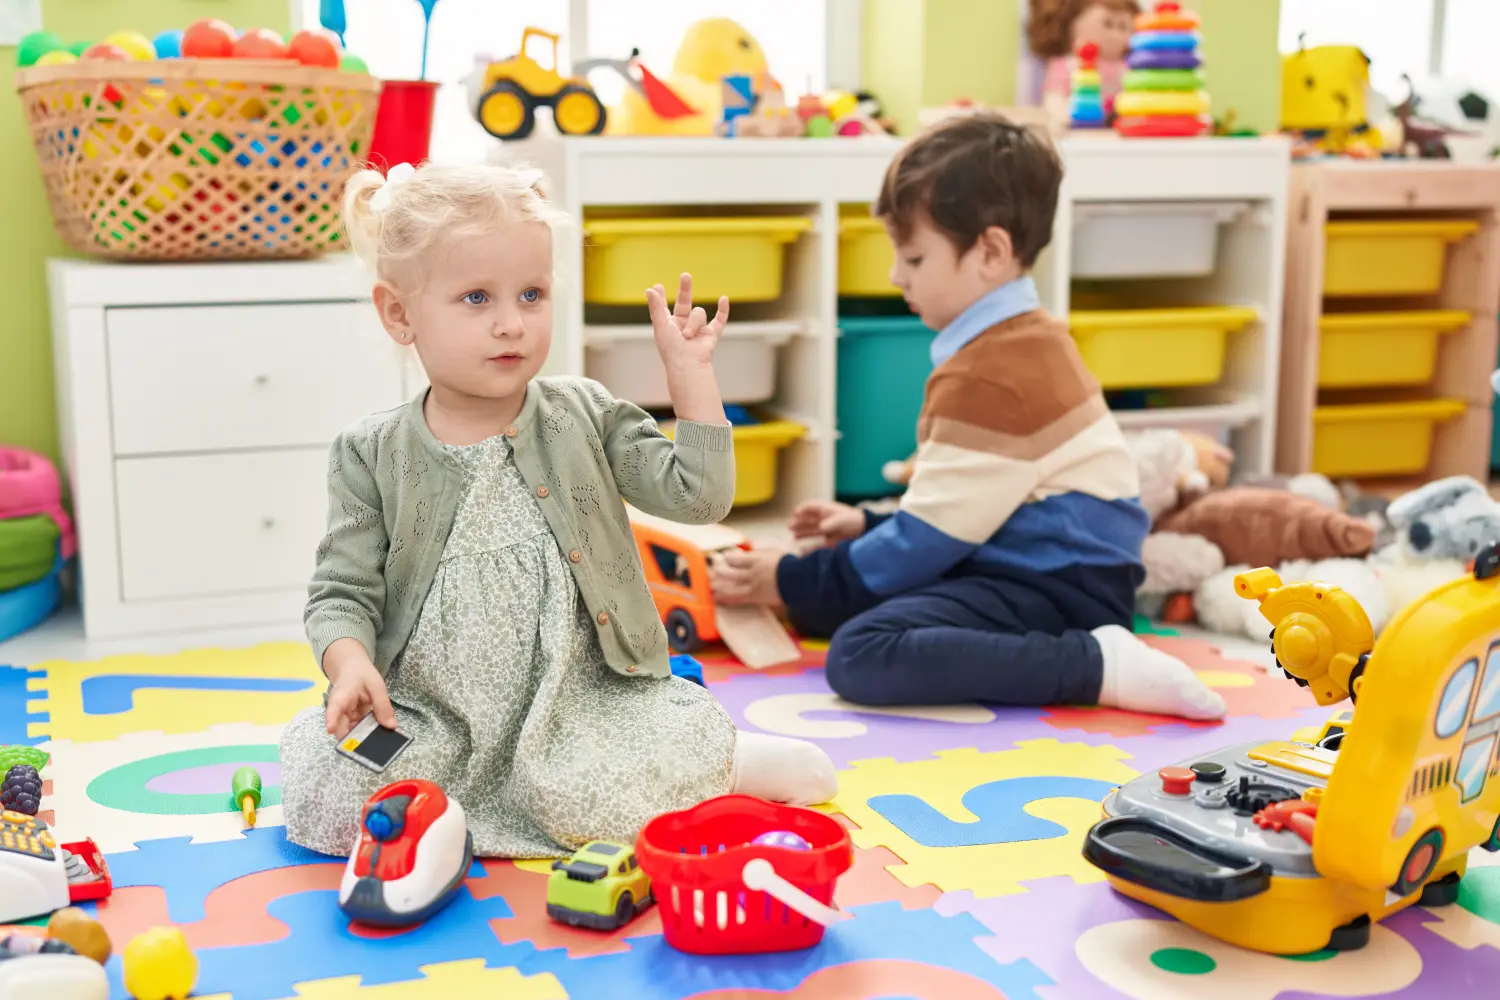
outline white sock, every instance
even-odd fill
[[[1179,716],[1191,719],[1216,719],[1225,717],[1226,707],[1223,698],[1201,681],[1184,662],[1143,642],[1127,629],[1117,625],[1107,625],[1091,631],[1101,649],[1104,675],[1098,704],[1135,711]]]
[[[759,733],[737,731],[731,779],[731,792],[797,805],[810,805],[829,801],[837,791],[835,767],[826,753],[819,747],[806,741]]]

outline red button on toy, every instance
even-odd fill
[[[1164,767],[1158,772],[1162,782],[1162,789],[1166,794],[1184,795],[1189,794],[1195,777],[1194,773],[1190,769],[1182,767]]]

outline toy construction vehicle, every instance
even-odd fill
[[[1201,931],[1245,948],[1286,955],[1360,948],[1369,940],[1371,923],[1410,905],[1437,906],[1454,903],[1471,847],[1500,852],[1500,777],[1500,686],[1500,545],[1491,544],[1477,556],[1472,573],[1437,588],[1396,617],[1375,643],[1369,620],[1352,596],[1321,582],[1285,584],[1268,568],[1239,575],[1234,586],[1274,623],[1273,648],[1279,666],[1324,705],[1355,697],[1358,705],[1305,738],[1234,746],[1133,780],[1104,799],[1105,818],[1088,832],[1083,852],[1122,894],[1155,905]]]
[[[607,125],[605,108],[592,87],[581,77],[563,77],[557,68],[558,35],[530,26],[524,32],[519,52],[510,58],[487,65],[483,70],[476,117],[487,132],[501,140],[519,140],[528,137],[534,130],[537,107],[550,107],[558,131],[566,135],[599,135]],[[544,65],[527,53],[533,37],[551,41],[551,65]]]

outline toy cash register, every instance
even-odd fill
[[[1394,618],[1376,644],[1368,618],[1352,596],[1319,581],[1283,585],[1273,570],[1259,569],[1235,577],[1235,588],[1274,624],[1272,643],[1278,667],[1326,706],[1351,697],[1357,707],[1332,719],[1320,733],[1226,748],[1135,779],[1110,794],[1103,803],[1105,817],[1086,836],[1083,854],[1124,895],[1152,904],[1200,930],[1241,947],[1278,954],[1355,949],[1369,941],[1371,923],[1410,905],[1438,906],[1454,903],[1471,847],[1500,848],[1500,548],[1492,543],[1477,556],[1472,574],[1440,586]]]
[[[84,899],[97,899],[108,894],[112,885],[102,858],[91,841],[65,845],[58,844],[47,824],[33,816],[11,811],[0,812],[0,923],[7,923],[47,914]]]

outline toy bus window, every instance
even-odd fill
[[[678,553],[659,545],[652,544],[651,548],[653,556],[662,575],[665,580],[688,589],[692,587],[691,577],[687,564],[687,560]]]
[[[1446,685],[1439,704],[1435,721],[1436,736],[1445,739],[1452,736],[1463,727],[1468,717],[1470,701],[1479,660],[1475,659],[1466,662],[1456,670]]]
[[[1478,797],[1484,789],[1496,743],[1496,735],[1491,735],[1470,743],[1464,749],[1458,767],[1457,780],[1461,793],[1461,803],[1467,803]]]
[[[1479,686],[1479,691],[1471,721],[1476,723],[1490,718],[1500,713],[1500,642],[1490,646],[1482,681]]]

